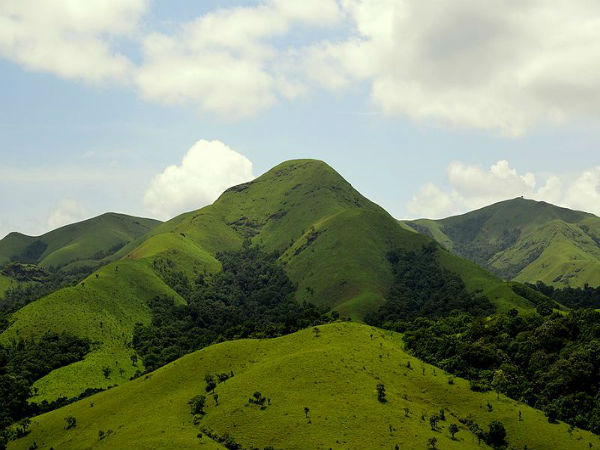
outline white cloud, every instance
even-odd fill
[[[295,98],[306,91],[302,84],[289,78],[281,69],[282,50],[277,49],[272,40],[284,36],[296,25],[326,26],[339,21],[340,11],[335,0],[316,0],[292,2],[288,0],[270,0],[257,6],[222,9],[206,14],[191,22],[182,24],[174,34],[155,33],[148,35],[143,42],[144,61],[137,74],[136,82],[142,96],[147,99],[172,104],[193,104],[205,111],[214,112],[230,117],[248,116],[268,108],[277,102],[279,97]]]
[[[506,0],[462,0],[447,2],[428,0],[343,0],[344,6],[352,18],[356,34],[343,42],[331,44],[318,43],[303,56],[305,69],[316,74],[325,87],[347,86],[362,81],[370,82],[372,101],[388,114],[404,115],[417,120],[427,119],[460,126],[500,130],[507,135],[519,135],[538,122],[549,121],[555,122],[583,115],[596,116],[600,111],[600,79],[596,75],[600,70],[600,3],[591,1],[574,2],[567,0],[514,2]]]
[[[144,197],[144,203],[150,213],[160,219],[169,219],[177,214],[205,206],[213,202],[227,188],[250,180],[254,178],[251,161],[219,141],[212,141],[200,140],[192,146],[184,157],[180,165],[173,165],[166,168],[154,178]]]
[[[492,204],[496,202],[522,196],[570,208],[590,212],[600,216],[600,166],[574,176],[570,174],[537,176],[532,173],[519,174],[507,161],[501,160],[486,170],[480,166],[454,162],[447,167],[447,189],[441,188],[430,182],[421,187],[407,205],[407,212],[412,217],[441,218],[465,212]],[[537,179],[543,179],[543,183],[538,183]]]
[[[65,78],[78,79],[94,82],[109,81],[126,81],[134,67],[128,58],[114,49],[112,42],[115,38],[132,35],[136,30],[137,21],[146,9],[148,0],[87,0],[83,2],[76,0],[19,0],[0,2],[0,56],[21,64],[28,69],[50,72]]]
[[[79,201],[68,198],[63,198],[55,207],[50,214],[47,221],[49,229],[53,230],[62,226],[83,220],[90,216],[87,210]]]
[[[592,0],[570,1],[456,0],[448,3],[432,0],[266,0],[246,6],[215,9],[167,31],[147,30],[137,24],[150,5],[149,0],[23,0],[0,2],[0,55],[28,68],[94,82],[113,80],[131,85],[144,99],[169,104],[185,104],[228,117],[245,117],[264,111],[283,99],[295,99],[319,87],[343,93],[364,84],[370,87],[370,99],[383,113],[457,126],[494,130],[516,137],[537,124],[600,116],[600,3]],[[122,40],[141,48],[141,62],[133,63]],[[335,40],[313,32],[316,26],[334,33]]]

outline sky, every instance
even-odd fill
[[[520,195],[600,215],[600,3],[596,1],[540,0],[456,0],[450,3],[431,0],[202,0],[5,0],[0,2],[0,205],[0,238],[12,230],[34,235],[108,211],[165,219],[210,204],[226,187],[253,179],[288,158],[314,158],[326,161],[362,193],[398,218],[446,217]]]

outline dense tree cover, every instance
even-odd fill
[[[444,269],[437,260],[438,245],[433,243],[424,247],[419,251],[406,251],[401,249],[390,252],[387,256],[393,270],[394,282],[387,297],[387,301],[377,312],[369,314],[366,318],[368,324],[391,327],[394,321],[414,318],[419,316],[432,317],[442,317],[455,310],[470,312],[475,315],[487,315],[493,312],[494,308],[490,301],[485,296],[468,293],[460,277]]]
[[[277,261],[277,255],[265,253],[259,248],[246,245],[239,251],[218,253],[217,257],[221,262],[223,270],[215,275],[200,275],[193,283],[181,272],[176,272],[168,261],[155,264],[163,278],[171,283],[173,288],[188,301],[188,305],[176,305],[171,297],[155,297],[149,304],[152,314],[152,323],[147,326],[136,324],[133,341],[134,348],[142,356],[146,369],[152,370],[185,354],[221,340],[249,337],[274,337],[293,332],[311,325],[331,320],[332,316],[326,314],[326,310],[310,304],[300,304],[294,300],[295,287]]]
[[[587,284],[582,288],[578,287],[576,288],[570,287],[558,288],[547,285],[540,281],[536,282],[538,283],[532,284],[527,283],[527,285],[559,303],[570,308],[600,308],[600,287],[591,287]]]
[[[394,329],[403,332],[407,347],[414,355],[451,373],[469,379],[474,390],[494,389],[544,411],[551,422],[559,419],[596,433],[600,433],[600,313],[592,310],[577,310],[564,314],[556,312],[546,316],[535,314],[521,316],[515,309],[506,314],[497,314],[487,318],[475,317],[466,313],[455,313],[437,320],[418,318],[412,321],[394,323]]]
[[[38,412],[38,407],[28,404],[27,400],[31,396],[33,383],[53,370],[80,360],[90,351],[90,342],[67,334],[48,334],[43,335],[38,341],[21,339],[6,346],[0,346],[0,430],[2,430],[13,422]],[[0,441],[5,433],[0,432]]]

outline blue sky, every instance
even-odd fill
[[[456,214],[502,199],[522,195],[600,214],[600,169],[597,67],[600,31],[592,22],[583,34],[573,29],[594,11],[595,6],[575,7],[559,2],[545,9],[542,23],[539,10],[520,10],[519,18],[502,2],[490,2],[492,13],[460,0],[442,12],[424,2],[347,0],[236,2],[232,1],[178,2],[132,0],[92,1],[73,12],[71,2],[57,0],[51,13],[31,13],[26,1],[0,7],[0,18],[10,21],[0,34],[0,198],[5,210],[0,216],[0,236],[14,230],[35,234],[109,210],[163,218],[208,204],[226,185],[259,175],[281,161],[294,158],[315,158],[327,161],[360,191],[399,218]],[[547,26],[563,27],[561,43],[544,36]]]

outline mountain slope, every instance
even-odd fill
[[[576,429],[568,433],[566,424],[551,425],[540,411],[493,393],[477,393],[470,390],[467,381],[455,377],[451,385],[447,374],[404,353],[400,335],[353,323],[335,323],[270,340],[240,340],[215,345],[186,356],[144,377],[33,419],[31,433],[8,446],[11,450],[24,449],[36,442],[37,448],[129,450],[220,448],[209,436],[224,438],[228,435],[243,448],[328,449],[392,449],[396,446],[406,450],[427,448],[428,438],[437,437],[437,448],[464,450],[487,448],[460,420],[469,419],[487,431],[489,422],[499,419],[505,426],[510,448],[557,449],[586,449],[600,445],[599,437]],[[218,405],[205,388],[204,376],[233,372],[233,377],[217,385]],[[206,395],[205,413],[195,426],[188,401],[198,395]],[[443,408],[446,420],[439,421],[436,432],[431,430],[429,418],[440,413]],[[247,401],[255,392],[268,399],[262,408]],[[376,385],[384,384],[386,403],[379,402]],[[65,431],[65,419],[69,415],[76,419],[76,427]],[[451,439],[449,427],[452,423],[460,426],[455,440]]]
[[[13,261],[24,263],[38,264],[45,268],[66,269],[75,265],[85,265],[96,266],[104,259],[110,256],[127,244],[145,234],[160,223],[156,220],[129,216],[121,214],[107,213],[100,216],[80,222],[62,227],[37,237],[29,236],[18,233],[11,233],[0,241],[0,265]]]
[[[91,339],[98,344],[82,362],[54,371],[35,384],[39,391],[36,401],[75,396],[90,387],[105,387],[125,381],[140,367],[132,365],[130,344],[135,322],[149,324],[151,315],[146,303],[156,295],[172,295],[179,303],[184,301],[160,277],[154,266],[158,260],[165,261],[176,270],[184,271],[191,281],[201,274],[220,270],[220,262],[215,258],[216,252],[240,248],[246,238],[270,251],[276,251],[290,278],[298,285],[297,300],[310,302],[336,309],[343,315],[359,320],[382,304],[392,282],[392,269],[385,255],[392,249],[416,250],[433,241],[429,238],[402,228],[387,212],[361,195],[327,164],[312,159],[284,162],[252,182],[230,188],[212,205],[177,217],[155,228],[142,238],[125,246],[113,256],[120,259],[102,268],[76,287],[61,290],[30,304],[13,315],[11,325],[0,337],[2,343],[19,336],[38,336],[47,331],[65,331]],[[481,291],[502,311],[515,307],[522,309],[531,308],[532,304],[513,292],[509,286],[476,265],[439,248],[437,258],[443,267],[458,274],[471,292]],[[102,376],[105,366],[112,370],[109,378]]]
[[[600,218],[588,213],[561,208],[544,202],[516,198],[461,215],[439,220],[424,219],[404,222],[415,230],[433,237],[446,248],[487,268],[500,277],[525,282],[541,281],[558,286],[580,287],[586,284],[600,286]]]

